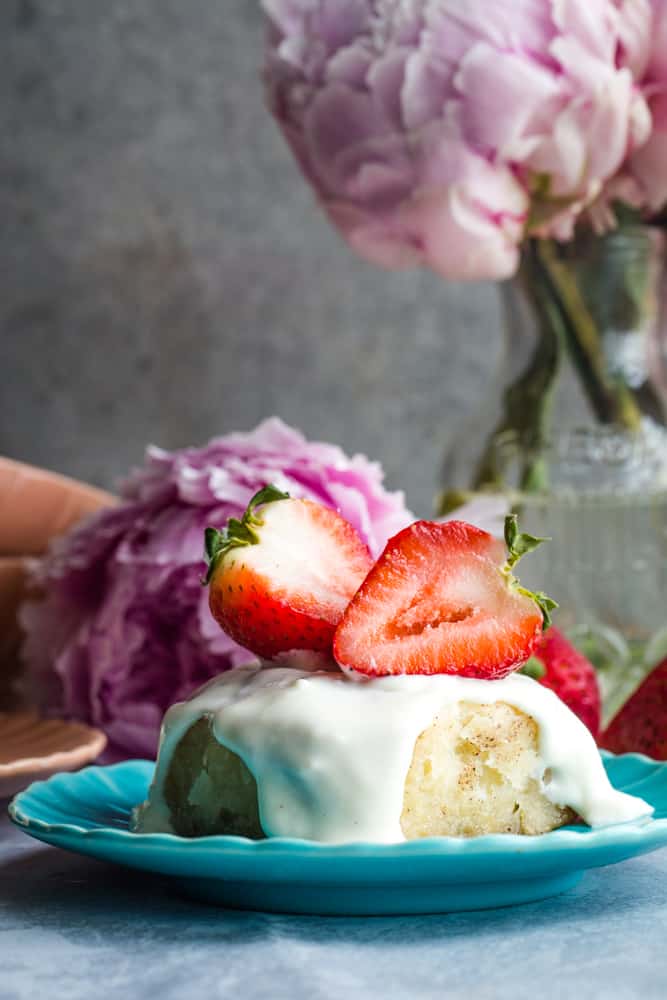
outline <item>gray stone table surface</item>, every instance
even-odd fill
[[[39,844],[11,826],[4,815],[0,822],[0,1000],[74,1000],[158,997],[162,1000],[239,997],[243,1000],[320,1000],[324,998],[490,998],[577,998],[665,999],[667,992],[667,850],[587,874],[578,887],[563,896],[533,904],[474,913],[402,918],[314,918],[227,911],[192,903],[172,895],[166,880],[127,871]]]

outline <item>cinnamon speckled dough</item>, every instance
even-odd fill
[[[538,754],[538,727],[533,719],[510,705],[500,702],[483,705],[459,702],[446,707],[417,740],[410,768],[406,778],[401,826],[406,839],[440,835],[466,837],[492,833],[541,834],[569,822],[573,817],[572,811],[554,804],[545,797],[535,776],[541,773]]]
[[[540,772],[537,750],[538,728],[532,718],[502,701],[486,705],[458,702],[445,707],[431,725],[418,737],[405,783],[401,827],[406,840],[437,835],[469,837],[489,833],[540,834],[572,820],[573,813],[550,802],[543,794],[534,775]],[[257,839],[264,836],[260,822],[255,779],[240,759],[212,736],[209,717],[202,717],[190,727],[175,749],[165,782],[164,795],[174,833],[191,837],[213,834],[235,834]]]

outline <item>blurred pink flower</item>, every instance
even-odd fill
[[[630,170],[640,185],[646,205],[651,212],[658,212],[667,202],[667,0],[650,0],[653,13],[650,54],[642,81],[652,117],[652,131],[649,139],[630,159]]]
[[[217,673],[253,658],[220,630],[208,611],[208,592],[202,587],[204,527],[222,525],[230,515],[240,515],[253,493],[270,481],[296,496],[308,497],[336,508],[356,527],[377,556],[389,537],[413,520],[400,493],[389,493],[382,487],[382,469],[359,454],[350,459],[336,446],[309,441],[274,417],[250,432],[229,434],[204,446],[171,453],[149,447],[144,467],[133,474],[123,488],[121,504],[96,515],[55,542],[49,554],[35,567],[35,577],[47,596],[22,608],[29,693],[46,709],[56,710],[98,725],[108,734],[113,752],[123,755],[154,755],[163,711]]]
[[[490,5],[487,0],[318,0],[262,0],[271,25],[265,77],[270,105],[301,167],[330,217],[353,247],[370,260],[393,268],[423,263],[448,278],[508,278],[517,267],[519,245],[529,225],[565,236],[584,207],[595,199],[629,154],[649,137],[650,115],[634,76],[648,63],[647,0],[504,0]]]

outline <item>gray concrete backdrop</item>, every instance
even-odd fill
[[[0,452],[109,486],[139,459],[147,440],[169,447],[201,442],[218,432],[249,427],[273,412],[302,427],[309,436],[334,440],[350,451],[362,450],[385,463],[389,485],[405,488],[415,511],[429,512],[445,440],[482,394],[500,348],[498,303],[491,286],[449,286],[430,274],[380,272],[354,258],[321,216],[264,107],[258,73],[263,39],[259,0],[3,0],[0,4]]]

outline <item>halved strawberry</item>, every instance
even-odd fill
[[[353,527],[336,511],[307,499],[293,499],[269,485],[253,497],[242,519],[231,518],[223,531],[206,529],[206,551],[209,568],[206,580],[210,585],[209,606],[214,617],[228,635],[241,645],[259,656],[271,658],[290,650],[330,651],[334,632],[346,606],[373,564],[370,552]]]
[[[492,535],[462,521],[439,523],[419,521],[393,537],[348,607],[334,637],[334,656],[342,668],[369,675],[446,673],[492,679],[503,677],[530,657],[554,603],[543,594],[534,595],[520,587],[510,571],[519,558],[542,540],[519,534],[514,516],[506,522],[506,539],[509,550]]]

